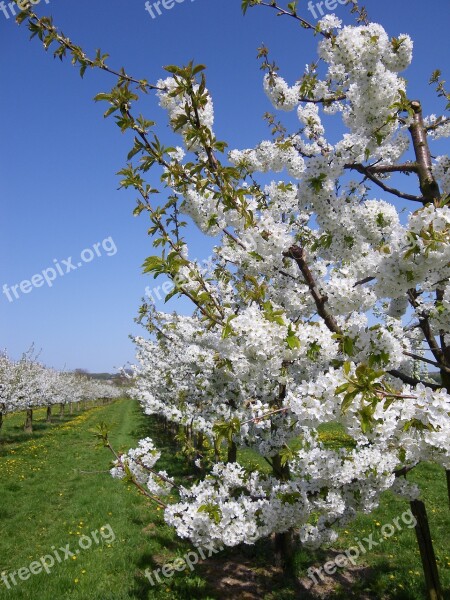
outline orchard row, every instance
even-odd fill
[[[59,405],[62,415],[67,405],[71,407],[93,400],[102,399],[111,400],[120,396],[123,392],[115,385],[92,379],[82,374],[74,372],[64,372],[46,367],[34,358],[32,352],[27,352],[18,361],[11,360],[5,352],[0,355],[0,427],[6,414],[15,412],[26,411],[25,431],[32,431],[33,409],[47,407],[47,419],[50,420],[53,406]]]

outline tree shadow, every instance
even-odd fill
[[[23,428],[23,424],[14,425],[14,426],[4,424],[2,430],[0,430],[0,457],[8,455],[11,449],[24,443],[30,441],[38,441],[43,438],[54,428],[68,423],[81,414],[77,412],[72,414],[67,414],[62,417],[56,416],[52,416],[51,423],[45,420],[33,420],[33,432],[25,432]]]

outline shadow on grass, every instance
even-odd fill
[[[316,571],[312,573],[313,577],[307,575],[308,567],[322,567],[326,562],[335,560],[343,551],[329,549],[312,552],[300,551],[297,556],[299,560],[297,564],[300,574],[300,588],[302,592],[302,597],[306,600],[378,600],[382,598],[386,600],[411,600],[411,598],[426,598],[425,588],[420,591],[420,595],[415,594],[411,595],[411,590],[398,588],[395,581],[386,582],[386,576],[392,572],[392,566],[387,559],[380,558],[376,564],[369,567],[363,564],[350,565],[337,569],[335,574],[329,576],[324,573],[320,574]]]
[[[148,553],[143,554],[137,565],[139,568],[135,574],[135,585],[130,591],[130,597],[142,600],[160,597],[158,593],[165,589],[165,592],[170,585],[171,597],[181,600],[215,600],[220,598],[209,584],[209,583],[197,570],[194,566],[192,571],[188,569],[181,572],[175,571],[168,577],[164,577],[161,570],[166,563],[168,564],[178,557],[183,556],[178,543],[177,547],[178,551],[169,561],[162,556],[155,555]],[[187,548],[184,555],[190,550]]]
[[[7,420],[0,432],[0,457],[6,456],[11,448],[15,446],[19,446],[25,442],[31,441],[37,441],[43,438],[48,432],[57,427],[68,423],[81,414],[81,412],[71,414],[67,414],[63,417],[53,416],[51,423],[44,420],[37,420],[33,421],[33,433],[25,432],[23,428],[23,424],[13,425],[7,425]]]
[[[306,574],[310,567],[322,567],[327,562],[332,561],[345,550],[321,549],[314,551],[299,549],[296,555],[297,579],[289,581],[278,566],[274,564],[274,547],[271,540],[262,540],[253,546],[242,546],[227,549],[197,564],[193,572],[187,571],[175,574],[167,580],[160,575],[163,564],[194,550],[188,543],[173,538],[170,530],[166,534],[159,523],[150,526],[147,532],[160,548],[159,553],[144,552],[137,564],[138,569],[135,576],[136,585],[132,592],[134,598],[141,600],[159,598],[158,587],[163,589],[175,599],[254,600],[293,600],[299,598],[306,600],[399,600],[421,599],[426,597],[424,586],[411,590],[406,584],[403,590],[397,584],[406,582],[404,578],[397,581],[388,578],[395,572],[389,560],[380,557],[375,565],[369,566],[363,564],[349,565],[344,568],[338,568],[334,575],[321,577],[317,573],[315,582]],[[160,582],[153,576],[153,585],[144,575],[146,568],[149,575],[159,568]],[[450,600],[450,595],[444,592],[444,599]],[[165,550],[172,554],[168,559]]]

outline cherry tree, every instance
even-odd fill
[[[284,8],[274,1],[244,0],[242,8],[261,5],[295,20],[318,35],[317,56],[297,82],[286,82],[264,46],[258,51],[263,64],[265,92],[278,113],[296,111],[299,127],[291,134],[276,116],[268,115],[273,137],[249,148],[231,150],[214,135],[214,111],[202,65],[167,66],[167,76],[154,84],[111,69],[100,51],[94,59],[59,32],[50,19],[38,17],[29,9],[18,18],[62,59],[68,53],[82,72],[94,67],[118,76],[117,86],[95,98],[109,104],[106,116],[114,114],[120,130],[133,133],[133,144],[121,174],[121,188],[133,188],[139,193],[135,214],[147,214],[154,243],[162,252],[145,260],[144,272],[169,277],[175,286],[168,297],[185,296],[194,304],[192,316],[163,313],[145,302],[139,317],[153,339],[136,338],[139,363],[134,393],[147,413],[160,415],[190,432],[204,477],[192,487],[177,486],[179,501],[171,505],[162,499],[175,485],[169,474],[155,470],[160,453],[149,438],[141,441],[138,448],[116,458],[113,475],[127,476],[165,509],[165,519],[181,536],[196,543],[233,546],[275,536],[278,552],[288,570],[295,542],[314,547],[337,539],[336,528],[377,507],[382,493],[389,489],[411,502],[430,598],[442,597],[421,490],[405,477],[421,462],[431,461],[450,471],[450,208],[450,160],[431,151],[431,143],[450,134],[449,117],[424,114],[421,102],[409,96],[403,73],[412,61],[413,42],[406,33],[391,38],[381,25],[369,22],[364,10],[354,6],[358,24],[345,27],[335,15],[328,15],[313,26],[299,14],[295,1]],[[133,102],[154,90],[173,130],[180,136],[180,147],[165,146],[154,132],[154,122],[133,113]],[[214,258],[206,271],[188,251],[185,214],[201,233],[215,239]],[[327,448],[320,438],[320,427],[328,422],[340,426],[349,442],[338,449]],[[240,449],[250,448],[270,465],[271,474],[239,464]],[[415,177],[416,191],[399,190],[391,178]],[[450,100],[438,71],[431,77],[439,95]],[[161,187],[148,182],[149,169],[161,170]],[[323,117],[334,117],[337,124],[331,132],[326,130]],[[155,193],[168,190],[167,202],[157,204]],[[440,371],[440,383],[430,378],[427,367]]]
[[[11,396],[11,390],[13,378],[12,371],[13,373],[13,364],[4,350],[0,355],[0,431],[3,424],[3,419],[6,414],[11,411],[11,404],[10,400]]]
[[[76,402],[77,387],[72,384],[73,374],[65,372],[49,369],[47,370],[48,380],[48,391],[46,398],[47,413],[46,418],[47,422],[52,422],[52,411],[54,406],[58,405],[63,408],[67,402]],[[60,409],[60,414],[64,412]]]
[[[6,352],[3,352],[0,357],[0,385],[1,395],[0,400],[2,416],[8,413],[17,412],[27,410],[27,418],[25,426],[25,430],[32,431],[32,410],[43,402],[49,401],[46,391],[48,390],[50,379],[42,366],[37,363],[32,349],[22,355],[21,360],[15,361],[10,360]]]
[[[31,433],[33,430],[33,410],[42,405],[46,406],[48,401],[48,396],[49,384],[48,375],[44,367],[39,363],[33,355],[33,350],[26,353],[14,364],[13,371],[13,382],[11,393],[10,402],[15,411],[26,411],[26,417],[24,431]]]

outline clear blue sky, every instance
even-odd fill
[[[0,345],[16,358],[34,342],[46,364],[61,368],[86,368],[92,371],[108,371],[134,359],[134,348],[127,336],[143,332],[133,321],[146,287],[155,281],[141,274],[141,263],[152,251],[146,217],[133,218],[134,194],[118,190],[117,171],[123,166],[130,140],[122,136],[112,120],[102,120],[103,105],[92,102],[94,94],[110,89],[114,80],[105,73],[87,72],[83,81],[68,61],[61,63],[44,52],[37,40],[28,41],[28,31],[0,12],[0,153],[2,218],[0,228],[0,289],[6,284],[13,286],[54,265],[54,259],[66,270],[62,261],[71,256],[76,266],[83,250],[111,237],[118,251],[109,257],[101,246],[92,261],[56,279],[50,289],[45,283],[27,294],[18,289],[19,298],[10,303],[5,295],[0,293]],[[51,0],[36,7],[38,14],[51,14],[64,33],[90,53],[98,47],[110,54],[109,64],[114,67],[125,66],[129,74],[152,81],[164,76],[163,65],[187,63],[190,59],[207,64],[208,86],[214,97],[217,135],[234,147],[248,147],[269,136],[262,116],[270,107],[262,90],[262,73],[255,58],[257,47],[265,42],[287,79],[294,82],[314,56],[315,39],[289,19],[277,18],[272,10],[255,7],[243,18],[239,0],[184,0],[154,19],[144,9],[144,0]],[[430,73],[439,66],[448,78],[450,4],[448,0],[366,1],[371,19],[382,22],[390,34],[410,33],[415,41],[415,61],[408,72],[410,96],[422,97],[426,113],[439,112],[441,106],[427,84]],[[168,133],[164,114],[150,96],[143,105],[148,117],[157,120],[162,138]],[[201,258],[209,255],[209,247],[195,232],[191,237],[191,255]],[[336,13],[350,23],[349,9],[338,4]]]

